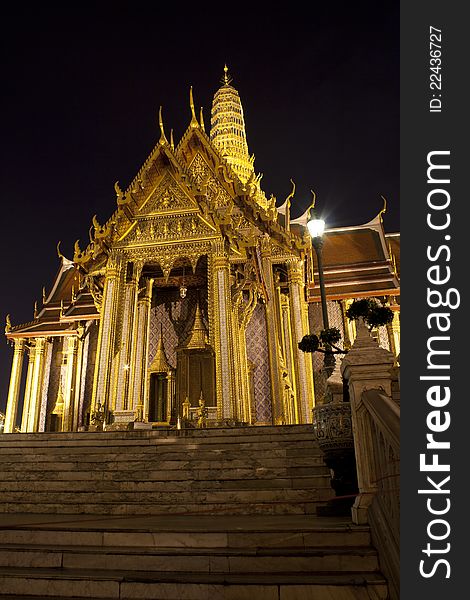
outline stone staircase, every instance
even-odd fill
[[[361,600],[387,598],[387,586],[380,573],[376,552],[370,545],[369,528],[355,526],[346,518],[317,517],[314,512],[332,496],[328,473],[313,438],[311,426],[270,427],[167,431],[140,431],[50,434],[7,434],[0,438],[0,598],[77,598],[179,600],[225,599],[256,600]]]

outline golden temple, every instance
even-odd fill
[[[318,296],[314,283],[315,266],[310,239],[304,227],[306,216],[290,220],[291,196],[277,209],[274,197],[266,198],[248,150],[242,103],[225,66],[222,84],[213,97],[210,132],[206,134],[202,111],[198,120],[190,89],[190,124],[177,145],[167,139],[160,109],[160,139],[126,190],[115,184],[116,210],[103,225],[93,216],[89,242],[83,249],[77,241],[72,261],[59,252],[60,264],[57,276],[31,322],[15,326],[7,319],[6,336],[15,346],[4,427],[5,432],[68,431],[176,426],[182,421],[196,426],[202,398],[208,426],[235,425],[298,424],[311,422],[314,396],[313,357],[300,351],[297,344],[318,322]],[[351,332],[344,318],[348,300],[355,297],[369,295],[385,297],[398,309],[394,298],[400,293],[394,256],[398,251],[398,241],[385,235],[380,214],[373,222],[359,227],[328,231],[325,244],[325,269],[329,306],[348,342]],[[398,322],[382,334],[389,348],[398,353]]]

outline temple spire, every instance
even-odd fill
[[[246,183],[255,172],[249,155],[246,137],[243,109],[238,92],[231,84],[232,80],[228,73],[228,68],[225,64],[222,85],[214,95],[211,113],[211,127],[210,136],[211,140],[242,182]]]

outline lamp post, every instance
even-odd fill
[[[312,246],[314,247],[317,259],[319,279],[323,326],[324,330],[329,329],[328,309],[327,304],[325,288],[323,266],[322,250],[323,246],[323,235],[325,228],[325,221],[317,216],[315,210],[311,209],[310,216],[307,225],[308,230],[312,239]],[[326,350],[324,358],[324,367],[327,378],[332,374],[335,364],[335,360],[329,345],[325,345]]]
[[[317,514],[327,516],[350,515],[351,507],[358,490],[356,476],[355,459],[351,425],[351,411],[349,402],[332,401],[328,403],[315,406],[313,410],[313,421],[318,442],[323,453],[325,462],[332,472],[331,484],[337,497],[328,501],[327,505],[318,508]],[[312,207],[307,225],[317,257],[323,324],[323,330],[329,329],[329,323],[324,278],[322,254],[325,221],[317,217]],[[325,344],[324,364],[323,369],[327,380],[332,375],[335,365],[335,358],[329,344]],[[343,388],[341,380],[331,377],[327,383],[327,391],[343,397]]]

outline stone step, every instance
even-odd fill
[[[283,467],[269,468],[265,467],[210,469],[188,469],[156,470],[153,463],[150,469],[146,464],[140,464],[120,469],[109,469],[103,468],[99,470],[86,468],[79,470],[74,463],[60,464],[60,469],[50,465],[51,470],[38,467],[34,469],[23,470],[19,468],[10,471],[0,470],[0,481],[11,481],[20,480],[25,481],[46,480],[50,481],[59,480],[80,480],[99,481],[103,480],[124,481],[179,481],[183,480],[194,481],[262,479],[267,480],[279,477],[290,479],[317,476],[329,477],[329,471],[323,466],[314,465],[307,467]]]
[[[155,571],[230,573],[273,573],[288,572],[292,573],[329,572],[378,571],[377,552],[368,547],[363,547],[281,548],[277,549],[237,548],[222,549],[206,548],[149,548],[109,547],[105,549],[96,546],[68,547],[32,546],[28,548],[1,544],[0,549],[0,567],[87,569],[141,571]]]
[[[140,572],[136,574],[126,571],[73,570],[58,572],[51,569],[5,569],[0,569],[0,588],[3,594],[18,595],[28,595],[33,598],[83,598],[132,600],[136,599],[195,600],[295,600],[303,599],[334,600],[383,600],[387,597],[385,581],[381,575],[367,572],[351,573],[321,573],[315,574],[281,573],[277,574],[215,573],[194,573]]]
[[[274,477],[270,479],[250,478],[217,480],[209,479],[200,481],[196,479],[153,481],[143,480],[117,480],[112,479],[102,480],[95,479],[79,480],[42,479],[33,481],[20,479],[14,481],[0,480],[0,492],[25,492],[32,493],[44,491],[50,493],[67,491],[80,492],[88,492],[91,488],[95,492],[131,491],[140,492],[155,492],[200,490],[234,490],[257,489],[306,489],[324,487],[330,490],[330,478],[323,475],[295,478],[286,478]]]
[[[161,503],[165,504],[174,503],[181,506],[186,503],[215,504],[229,503],[290,502],[310,502],[314,500],[327,500],[333,495],[333,491],[327,487],[304,489],[251,489],[186,491],[143,491],[132,489],[128,491],[99,491],[92,489],[80,492],[72,490],[66,491],[34,491],[34,501],[39,504],[46,503],[90,503],[91,498],[93,504],[98,502],[109,503]],[[32,498],[31,491],[20,491],[2,492],[2,502],[8,503],[15,502],[30,502]]]
[[[258,455],[263,456],[288,456],[307,455],[321,457],[322,453],[314,443],[309,441],[290,444],[278,444],[270,442],[259,448],[238,444],[233,446],[229,444],[221,445],[194,444],[155,446],[134,446],[130,447],[112,446],[102,447],[96,446],[76,447],[78,446],[42,447],[5,447],[0,454],[3,460],[10,461],[20,454],[26,459],[40,459],[45,456],[53,456],[55,460],[60,460],[66,448],[67,454],[81,458],[85,455],[93,455],[100,458],[108,456],[116,456],[125,453],[130,457],[136,456],[157,457],[173,456],[178,457],[190,456],[197,452],[210,458],[216,456],[229,457]]]
[[[129,430],[92,432],[59,432],[37,433],[12,433],[7,435],[9,441],[37,441],[88,440],[99,440],[103,442],[107,440],[146,439],[184,438],[236,437],[243,435],[245,439],[249,437],[280,436],[291,436],[313,433],[313,424],[297,425],[256,426],[220,428],[190,429]]]
[[[69,503],[61,500],[37,503],[26,501],[14,500],[0,504],[0,513],[13,513],[75,515],[87,514],[98,515],[194,515],[200,514],[205,515],[299,515],[316,514],[318,506],[325,504],[325,500],[318,499],[316,494],[312,501],[297,502],[267,500],[266,502],[259,501],[244,502],[246,503],[224,501],[220,503],[212,502],[179,505],[174,503],[168,504],[161,502],[146,503],[140,500],[127,503],[123,501],[117,502],[107,502],[92,503],[91,499],[87,502],[82,501],[78,504],[74,498]]]
[[[349,517],[328,517],[308,516],[290,517],[242,516],[192,516],[117,517],[113,518],[88,515],[75,516],[18,514],[14,516],[0,516],[1,539],[3,543],[14,544],[72,545],[146,547],[195,547],[210,548],[285,546],[305,547],[318,546],[361,546],[370,544],[369,526],[354,525]]]
[[[150,435],[146,437],[120,439],[122,438],[105,439],[101,441],[97,438],[78,437],[70,438],[49,439],[49,434],[6,434],[0,443],[0,448],[13,447],[43,447],[58,448],[68,445],[83,447],[102,445],[108,447],[127,446],[131,448],[135,446],[154,446],[194,444],[204,444],[208,446],[212,445],[225,444],[233,445],[238,444],[264,444],[268,443],[275,444],[291,443],[295,440],[308,442],[315,439],[313,432],[307,433],[296,433],[292,434],[284,433],[259,436],[247,435],[242,432],[236,435],[228,436],[220,433],[216,436],[206,436],[196,437],[173,435],[159,438],[155,438]],[[32,439],[28,437],[30,435],[41,436]],[[88,434],[72,434],[78,436]]]
[[[98,461],[95,457],[87,456],[82,460],[66,456],[67,460],[33,460],[23,461],[21,457],[14,461],[9,462],[5,461],[0,463],[1,472],[19,470],[23,471],[52,470],[66,471],[71,469],[75,470],[95,470],[100,468],[104,470],[135,470],[141,468],[148,470],[162,469],[169,470],[202,470],[264,468],[291,468],[298,467],[325,468],[325,465],[315,458],[307,456],[285,457],[269,457],[263,458],[253,457],[226,459],[215,457],[208,459],[202,458],[197,453],[190,458],[178,459],[153,458],[149,459],[144,457],[126,458],[122,456]]]

